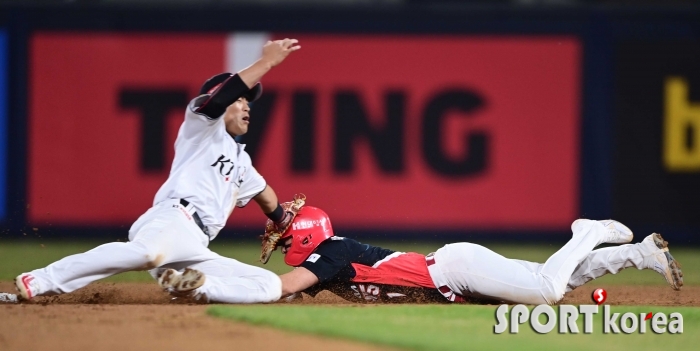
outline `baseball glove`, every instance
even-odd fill
[[[264,264],[266,264],[271,256],[272,252],[277,249],[278,242],[287,231],[293,222],[294,219],[305,203],[306,198],[304,194],[296,194],[293,201],[281,204],[282,208],[292,217],[288,220],[285,220],[284,226],[280,227],[271,220],[269,218],[266,223],[265,233],[261,236],[262,242],[260,261]]]

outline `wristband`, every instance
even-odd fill
[[[285,212],[283,208],[282,208],[280,204],[278,204],[276,208],[272,212],[268,213],[266,213],[266,216],[275,223],[279,223],[281,221],[285,218]]]

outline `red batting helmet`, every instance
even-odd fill
[[[292,236],[292,243],[286,254],[284,259],[286,264],[296,267],[302,264],[316,249],[322,242],[334,235],[330,220],[327,214],[322,210],[318,208],[310,206],[306,206],[302,208],[294,219],[288,230],[280,239],[282,241]]]

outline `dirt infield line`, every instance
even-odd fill
[[[19,304],[0,304],[0,350],[96,350],[115,351],[134,350],[138,351],[203,349],[210,350],[299,350],[310,351],[345,350],[359,351],[388,349],[361,343],[295,334],[274,329],[215,319],[206,315],[205,310],[207,306],[172,304],[169,297],[154,284],[142,283],[96,283],[73,293],[55,297],[37,298],[35,302]],[[624,305],[700,306],[700,287],[686,287],[680,292],[676,292],[667,287],[651,286],[608,286],[608,304]],[[590,292],[599,286],[591,285],[589,289],[580,289],[567,296],[563,303],[578,304],[591,304]],[[347,302],[331,294],[321,294],[316,299],[304,299],[303,304],[346,304]],[[11,282],[0,282],[0,292],[14,291]]]
[[[646,305],[669,306],[700,306],[700,287],[692,286],[686,286],[680,291],[675,291],[667,286],[598,286],[593,283],[567,294],[562,304],[591,304],[591,292],[600,287],[605,288],[608,293],[607,304],[616,305]],[[155,283],[95,283],[69,294],[58,296],[36,298],[34,304],[96,304],[119,305],[139,304],[154,305],[171,304],[169,296],[161,291]],[[321,293],[315,298],[306,297],[302,303],[315,304],[347,304],[348,302],[330,293]],[[15,292],[12,282],[0,282],[0,292]]]

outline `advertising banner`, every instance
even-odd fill
[[[616,150],[614,168],[614,217],[624,221],[651,224],[669,222],[681,225],[699,225],[700,221],[697,213],[700,208],[700,71],[697,66],[700,55],[700,44],[688,41],[666,42],[633,42],[621,44],[617,49],[616,114],[617,118],[615,138]]]
[[[252,105],[250,132],[240,139],[253,159],[253,163],[284,202],[298,192],[307,195],[307,203],[327,210],[336,226],[348,228],[396,229],[563,229],[578,216],[581,46],[574,37],[532,37],[305,35],[295,35],[303,47],[263,78],[264,96]],[[35,223],[94,225],[129,224],[150,206],[157,189],[167,177],[173,154],[172,146],[186,106],[205,79],[221,71],[236,71],[255,61],[267,39],[292,35],[264,33],[239,33],[216,35],[39,33],[31,41],[30,101],[29,220]],[[261,227],[265,218],[254,203],[233,213],[230,225]]]

